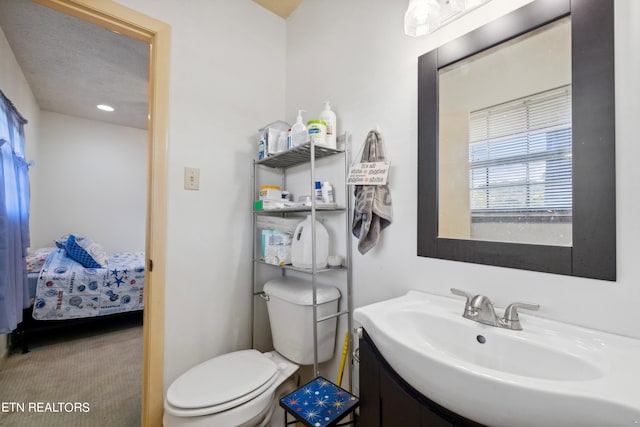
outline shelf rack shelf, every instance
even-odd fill
[[[281,270],[284,275],[287,271],[292,271],[309,274],[311,278],[313,294],[314,375],[319,376],[317,342],[317,324],[329,318],[347,316],[347,330],[349,334],[349,348],[353,348],[352,325],[353,300],[352,295],[351,244],[350,236],[352,207],[346,177],[348,172],[350,157],[350,142],[349,134],[345,132],[337,138],[338,145],[345,150],[328,148],[309,142],[280,153],[253,162],[253,195],[257,194],[258,185],[257,178],[257,169],[261,167],[276,169],[281,169],[282,182],[285,186],[285,169],[304,164],[309,164],[310,184],[309,188],[313,188],[315,180],[315,163],[317,159],[342,155],[344,162],[345,201],[343,206],[329,207],[317,206],[315,200],[312,200],[311,206],[288,208],[253,210],[252,236],[254,248],[256,247],[256,219],[259,214],[280,214],[284,216],[290,213],[309,213],[312,217],[312,237],[313,257],[311,269],[298,268],[291,265],[278,266],[267,263],[261,259],[253,259],[252,266],[253,283],[256,284],[256,265],[267,265]],[[345,215],[345,264],[340,268],[323,268],[319,269],[315,267],[315,246],[316,240],[315,225],[316,213],[328,214],[336,213]],[[317,313],[316,284],[316,276],[331,271],[344,271],[346,291],[346,309],[325,318],[318,318]],[[351,367],[351,352],[348,351],[348,362]],[[352,375],[349,375],[349,388],[352,388]],[[254,291],[254,296],[262,293]]]
[[[272,266],[275,268],[280,268],[286,270],[296,271],[310,274],[312,273],[311,269],[307,269],[296,267],[292,265],[284,265],[280,266],[273,264],[268,263],[261,259],[254,259],[254,263],[264,265]],[[317,269],[315,272],[315,274],[326,272],[344,270],[348,267],[342,265],[341,267]]]
[[[337,154],[344,153],[344,150],[339,150],[315,145],[311,142],[307,142],[307,143],[294,147],[286,151],[272,155],[260,160],[255,161],[255,165],[261,165],[273,168],[286,168],[309,162],[311,157],[312,147],[313,146],[314,156],[316,160],[325,157]]]
[[[254,214],[269,214],[292,213],[309,213],[313,210],[311,206],[305,206],[307,207],[291,208],[282,208],[270,209],[254,210]],[[321,207],[315,207],[316,211],[329,212],[344,212],[348,209],[344,207],[329,208]]]

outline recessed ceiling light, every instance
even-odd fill
[[[103,104],[99,104],[98,106],[97,104],[97,108],[103,111],[112,112],[115,110],[114,108],[108,105]]]

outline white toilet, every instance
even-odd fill
[[[264,292],[267,296],[267,305],[275,351],[264,353],[254,350],[243,350],[222,355],[204,362],[190,369],[172,383],[165,398],[163,423],[165,427],[180,426],[233,427],[284,426],[284,412],[278,403],[279,399],[297,388],[294,374],[298,369],[298,364],[312,364],[314,355],[313,340],[313,315],[311,282],[296,278],[282,277],[265,283]],[[318,361],[323,362],[332,358],[335,346],[336,318],[318,323]],[[317,285],[316,301],[318,318],[337,313],[340,294],[337,288]]]

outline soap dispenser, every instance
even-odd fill
[[[324,108],[319,115],[319,119],[326,123],[326,134],[325,145],[330,148],[337,149],[336,135],[337,137],[337,127],[336,114],[331,110],[329,101],[324,101]]]
[[[307,112],[304,110],[298,110],[297,120],[291,128],[291,136],[290,143],[291,147],[301,145],[307,142],[307,129],[302,119],[302,112]]]

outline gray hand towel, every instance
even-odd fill
[[[355,201],[352,231],[355,237],[359,238],[358,249],[361,254],[365,254],[377,244],[382,230],[391,224],[393,214],[391,197],[388,185],[357,185],[355,189]],[[361,162],[381,162],[386,161],[383,137],[379,132],[373,130],[368,133],[365,142]]]

